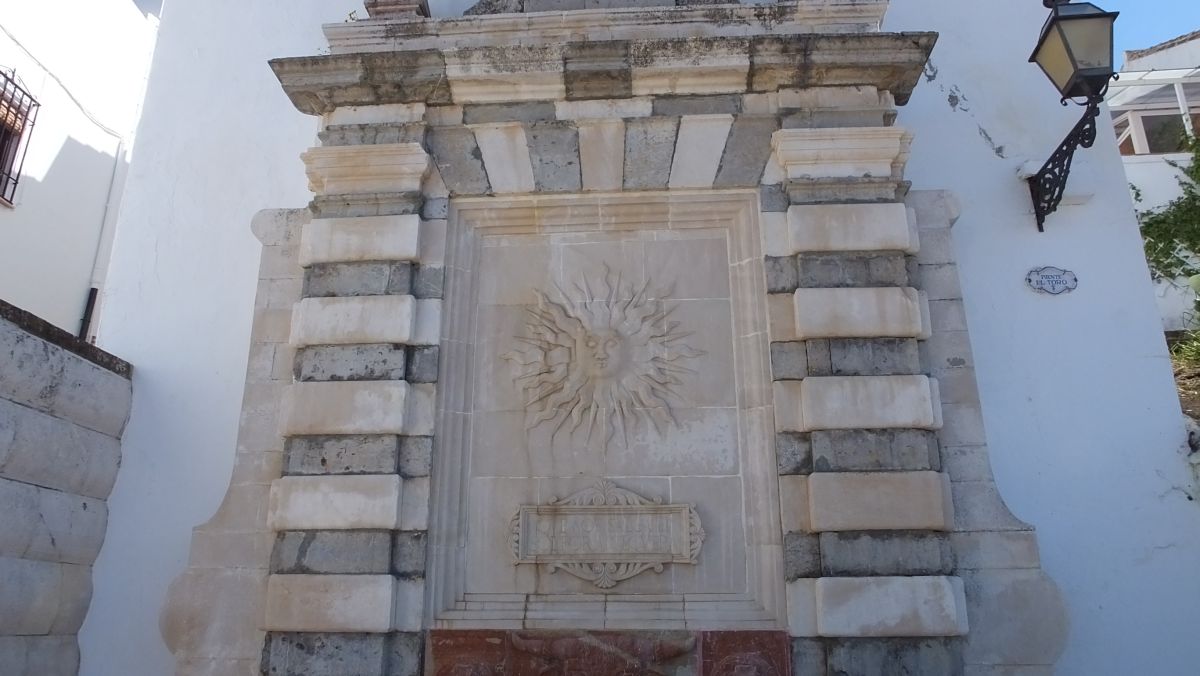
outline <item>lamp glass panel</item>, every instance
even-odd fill
[[[1111,71],[1113,63],[1113,41],[1112,30],[1113,18],[1100,16],[1085,18],[1075,18],[1060,22],[1061,30],[1075,59],[1076,67],[1080,69],[1103,69]]]
[[[1043,69],[1056,87],[1061,91],[1065,90],[1075,70],[1061,32],[1052,28],[1047,35],[1046,39],[1038,51],[1035,58],[1037,62]]]

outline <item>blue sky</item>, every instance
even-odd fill
[[[1116,23],[1116,59],[1119,65],[1123,60],[1123,52],[1127,50],[1142,49],[1193,31],[1200,30],[1200,0],[1091,0],[1098,6],[1110,11],[1120,11],[1121,15]]]

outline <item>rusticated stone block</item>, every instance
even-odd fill
[[[798,380],[808,376],[807,349],[804,342],[779,342],[770,344],[772,375],[775,380]]]
[[[954,571],[955,561],[948,534],[909,532],[859,532],[855,533],[822,533],[820,537],[821,575],[827,577],[898,576],[949,575]]]
[[[741,96],[732,94],[721,94],[717,95],[663,96],[655,97],[653,101],[653,116],[673,116],[719,114],[737,114],[741,112],[742,106]]]
[[[342,296],[408,295],[411,290],[412,264],[408,262],[362,262],[358,263],[334,263],[313,265],[305,270],[303,296],[311,298]]]
[[[832,376],[832,364],[830,348],[830,341],[825,339],[804,340],[806,352],[807,370],[806,377]]]
[[[415,346],[409,348],[409,365],[407,381],[414,383],[433,383],[438,381],[439,358],[440,350],[439,346]]]
[[[877,338],[879,339],[833,339],[829,340],[831,368],[831,375],[856,375],[871,376],[894,375],[914,375],[922,372],[917,339]]]
[[[397,580],[389,575],[269,575],[267,583],[264,629],[292,632],[387,633],[394,628],[394,615]]]
[[[802,578],[814,578],[820,576],[821,560],[819,539],[817,535],[795,532],[784,534],[784,559],[785,579],[789,581]]]
[[[798,283],[796,260],[792,257],[779,257],[767,256],[764,260],[768,293],[790,293],[796,290]]]
[[[294,476],[277,479],[271,484],[268,508],[268,524],[274,530],[341,530],[398,529],[401,520],[403,485],[401,477],[393,475],[360,476]]]
[[[432,437],[405,436],[400,438],[399,455],[399,473],[405,478],[425,477],[430,475],[432,458]]]
[[[386,670],[383,676],[421,676],[423,672],[425,640],[425,634],[418,632],[399,632],[388,635],[388,657]]]
[[[798,284],[800,288],[839,288],[897,286],[906,286],[911,284],[907,271],[905,254],[898,252],[876,253],[801,253],[796,256],[799,273]]]
[[[545,101],[533,102],[482,104],[463,105],[463,123],[468,125],[510,121],[527,122],[555,119],[555,108],[552,102]]]
[[[387,344],[368,344],[364,345],[346,345],[311,347],[298,350],[295,357],[295,378],[302,381],[402,380],[406,377],[406,349],[402,346]]]
[[[446,219],[448,214],[448,198],[431,198],[425,200],[421,208],[420,213],[422,218],[428,220],[439,220]]]
[[[427,547],[427,531],[401,531],[394,534],[391,551],[392,567],[391,573],[403,578],[419,578],[424,577]]]
[[[814,471],[824,472],[941,470],[936,433],[925,430],[899,429],[882,429],[878,430],[837,430],[815,431],[810,434]]]
[[[953,509],[950,499],[950,484],[947,475],[926,471],[922,472],[828,473],[814,473],[808,482],[811,525],[813,532],[909,530],[947,531],[953,527]]]
[[[670,177],[679,123],[679,118],[639,118],[627,120],[626,129],[624,176],[624,188],[628,190],[651,189],[666,189]]]
[[[536,187],[539,192],[579,192],[582,188],[578,132],[572,122],[537,122],[526,125],[526,137],[528,141],[530,160]],[[553,108],[550,110],[550,119],[554,116]]]
[[[761,212],[773,213],[786,212],[790,205],[790,199],[787,193],[781,184],[759,186],[759,199]]]
[[[291,574],[385,574],[389,572],[392,543],[392,537],[389,531],[290,531],[278,533],[271,559],[271,572]]]
[[[779,127],[778,119],[774,116],[753,116],[739,115],[734,120],[714,184],[716,187],[755,186],[759,184],[771,152],[770,141],[772,135]]]
[[[823,676],[827,673],[826,668],[826,643],[819,639],[805,638],[791,638],[792,676]]]
[[[0,663],[7,671],[15,676],[77,676],[80,664],[80,656],[77,638],[73,635],[51,635],[47,636],[0,636]]]
[[[908,674],[926,676],[958,676],[964,673],[962,640],[958,639],[917,639],[844,639],[828,642],[828,673],[849,676],[877,676],[881,674]]]
[[[263,657],[263,673],[267,676],[311,676],[382,675],[386,666],[388,636],[383,634],[323,633],[309,633],[273,632],[268,635]]]
[[[491,192],[491,187],[483,163],[482,156],[474,134],[468,127],[436,127],[430,129],[427,140],[430,152],[436,163],[446,186],[452,196],[465,195],[483,195]]]
[[[388,124],[358,124],[332,125],[319,132],[318,137],[325,146],[409,143],[423,143],[427,126],[422,122],[416,123]]]
[[[564,50],[564,79],[567,100],[608,99],[624,99],[632,96],[632,75],[629,63],[629,47],[626,41],[607,42],[569,42]]]
[[[776,434],[776,448],[778,471],[779,475],[800,475],[811,474],[813,467],[813,461],[811,443],[808,434],[784,432]]]
[[[394,435],[351,435],[347,436],[304,436],[288,438],[285,445],[284,475],[354,474],[388,474],[397,472],[398,459],[401,455],[401,438]]]
[[[963,580],[951,577],[843,577],[818,579],[816,585],[818,629],[821,636],[853,638],[944,637],[967,635],[968,622]]]
[[[412,279],[411,292],[417,299],[443,299],[445,273],[444,268],[439,266],[419,265],[415,271]]]

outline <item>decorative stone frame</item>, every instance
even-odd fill
[[[783,629],[787,628],[778,486],[774,448],[774,416],[769,359],[767,305],[762,289],[764,270],[759,221],[759,192],[752,190],[720,190],[456,199],[450,204],[446,259],[447,283],[442,338],[442,362],[439,392],[428,573],[427,626],[437,629],[496,628],[578,628],[583,621],[594,627],[598,600],[603,613],[617,600],[627,607],[618,617],[605,615],[602,628],[629,629],[693,628],[698,629]],[[677,603],[664,603],[660,595],[643,612],[631,609],[647,597],[620,593],[580,595],[575,603],[555,603],[555,613],[538,619],[531,608],[538,595],[495,595],[465,595],[465,571],[467,527],[462,507],[469,477],[470,425],[475,343],[460,337],[474,335],[473,312],[478,300],[477,273],[483,236],[601,231],[673,230],[684,229],[725,229],[729,262],[739,450],[747,560],[745,594],[703,594],[703,600],[681,595]]]

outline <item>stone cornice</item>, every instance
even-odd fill
[[[405,193],[419,190],[421,181],[429,168],[430,158],[418,143],[401,143],[345,146],[315,147],[302,154],[309,180],[309,190],[319,195],[340,195],[374,193]]]
[[[470,16],[430,20],[414,18],[349,22],[325,25],[324,30],[333,54],[399,50],[412,51],[450,45],[457,48],[512,44],[533,45],[578,41],[585,36],[590,40],[627,40],[684,35],[698,37],[746,37],[754,35],[784,35],[877,32],[888,4],[887,0],[801,0],[771,5],[721,5],[581,10],[562,12]]]
[[[524,59],[507,60],[502,47],[456,49],[445,54],[436,50],[401,52],[373,52],[271,60],[271,65],[290,99],[302,113],[320,115],[340,107],[404,103],[438,105],[492,101],[561,98],[556,87],[546,87],[548,79],[560,78],[575,65],[570,50],[563,50],[563,57],[540,61]],[[730,86],[729,92],[771,92],[783,88],[866,85],[891,92],[900,106],[908,101],[937,38],[937,33],[867,33],[863,34],[814,34],[741,38],[685,38],[587,43],[619,55],[613,71],[635,81],[657,69],[671,67],[681,74],[702,76],[711,66],[684,57],[702,42],[708,61],[723,55],[748,61],[746,82]],[[475,99],[481,77],[500,74],[496,90],[487,92],[485,99]],[[641,94],[687,94],[651,83]],[[618,98],[620,94],[572,96],[567,92],[566,99]],[[473,86],[458,89],[472,93],[452,93],[456,77]],[[447,64],[473,64],[469,69],[453,68],[447,73]],[[650,64],[637,55],[658,54]]]

